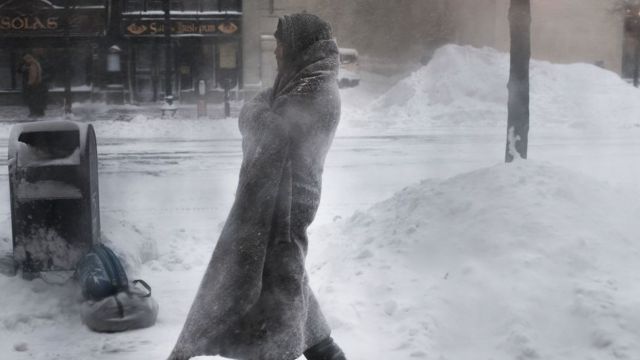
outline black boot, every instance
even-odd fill
[[[319,343],[313,346],[304,352],[304,355],[307,360],[347,360],[343,352],[337,344],[333,340],[331,337],[328,337]]]

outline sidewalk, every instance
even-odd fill
[[[144,115],[150,118],[163,118],[161,109],[162,103],[147,104],[139,105],[118,105],[102,103],[74,103],[72,107],[72,120],[77,121],[93,122],[102,120],[129,121],[138,115]],[[0,106],[0,123],[28,122],[32,121],[60,119],[64,117],[63,107],[60,105],[48,105],[44,118],[29,118],[27,106],[12,105],[10,106]],[[197,106],[194,104],[177,104],[178,110],[173,119],[197,119]],[[224,104],[207,104],[207,115],[203,118],[214,120],[224,118]],[[243,102],[231,102],[231,117],[237,117]],[[172,118],[169,114],[164,118]]]

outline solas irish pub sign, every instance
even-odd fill
[[[49,17],[27,16],[2,16],[0,19],[0,30],[5,31],[29,31],[52,30],[56,30],[61,26],[59,17]]]
[[[240,22],[236,20],[209,18],[197,18],[193,19],[171,19],[171,35],[214,36],[225,36],[240,35]],[[123,20],[123,31],[124,35],[129,37],[148,36],[164,36],[164,19],[145,18],[141,19],[135,18],[127,18]]]
[[[44,9],[31,13],[26,14],[22,11],[8,10],[4,10],[0,8],[0,37],[19,37],[62,36],[64,33],[64,10],[58,9]],[[75,9],[69,17],[69,31],[71,36],[98,36],[104,34],[106,28],[105,23],[105,14],[103,9]]]

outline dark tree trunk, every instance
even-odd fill
[[[172,95],[172,78],[173,74],[172,69],[172,59],[173,55],[171,35],[171,18],[170,11],[171,7],[170,0],[163,0],[164,20],[164,28],[165,50],[165,97],[167,98]]]
[[[636,18],[633,23],[635,35],[635,43],[636,41],[634,52],[634,61],[633,82],[634,86],[637,87],[639,86],[640,66],[640,21]]]
[[[73,0],[65,0],[64,5],[65,14],[64,17],[64,43],[65,41],[64,57],[64,113],[69,115],[72,111],[72,106],[71,77],[71,49],[70,26],[72,11],[70,2]]]
[[[506,162],[510,162],[517,158],[527,159],[528,134],[529,130],[529,63],[531,55],[530,27],[531,19],[531,11],[530,0],[511,0],[509,15],[511,43],[510,54],[510,74],[508,86],[508,125],[506,155]]]

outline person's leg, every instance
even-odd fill
[[[24,91],[24,99],[27,106],[29,110],[29,117],[31,117],[35,116],[35,112],[34,105],[33,103],[34,99],[33,93],[31,89],[27,87]]]
[[[339,346],[335,343],[331,337],[327,337],[326,339],[308,349],[309,350],[304,351],[304,355],[307,360],[347,360],[344,353]]]
[[[43,102],[41,98],[40,98],[36,100],[36,108],[35,115],[38,117],[42,117],[45,115],[44,112],[44,107],[45,109]]]
[[[37,90],[38,95],[36,101],[37,111],[36,115],[40,117],[44,116],[46,114],[44,114],[46,106],[46,94],[44,86],[41,83],[38,88],[38,92]]]

